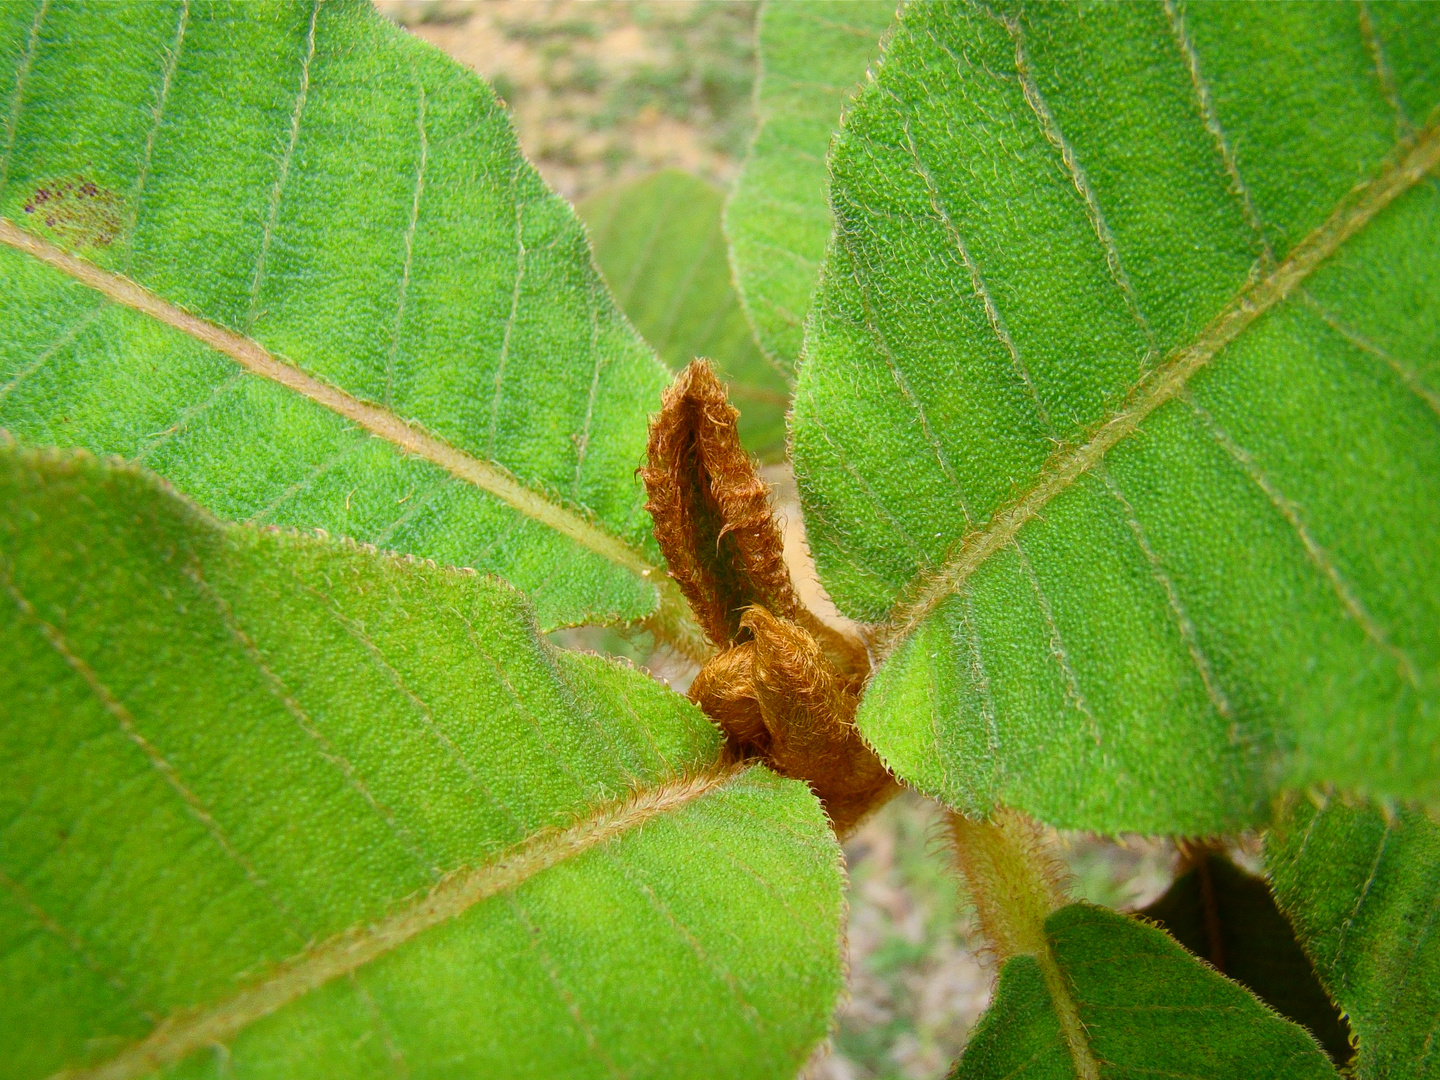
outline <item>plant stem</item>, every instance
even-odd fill
[[[1099,1066],[1092,1054],[1067,977],[1056,962],[1045,927],[1046,918],[1070,900],[1062,883],[1064,872],[1046,850],[1038,825],[1021,813],[1001,807],[986,821],[975,821],[957,813],[947,815],[958,866],[975,905],[982,933],[1000,965],[1017,954],[1033,956],[1040,965],[1078,1080],[1099,1080]]]

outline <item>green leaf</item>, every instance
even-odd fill
[[[1440,366],[1440,188],[1432,174],[1440,155],[1439,6],[1127,5],[925,4],[907,6],[874,82],[858,97],[830,154],[835,227],[810,320],[794,412],[793,445],[809,540],[827,591],[849,616],[875,621],[879,667],[857,722],[901,778],[974,814],[1002,800],[1057,826],[1202,835],[1264,820],[1275,788],[1324,781],[1396,797],[1440,799]]]
[[[575,206],[588,226],[597,260],[621,308],[673,372],[681,370],[698,356],[715,361],[740,412],[740,435],[745,448],[768,462],[784,457],[784,417],[790,390],[785,372],[769,363],[758,349],[731,284],[721,227],[722,191],[705,180],[677,170],[667,170],[596,193]]]
[[[1056,912],[1045,923],[1056,972],[1047,978],[1044,960],[1030,955],[1016,955],[1003,964],[991,1007],[982,1018],[952,1075],[952,1080],[1058,1080],[1156,1076],[1259,1078],[1266,1080],[1336,1077],[1324,1053],[1303,1030],[1273,1013],[1242,988],[1197,963],[1161,931],[1108,910],[1075,903]],[[1053,1002],[1051,987],[1057,977],[1084,1027],[1081,1047],[1071,1046]]]
[[[503,107],[475,76],[357,2],[260,5],[200,1],[135,4],[14,3],[0,6],[0,242],[0,285],[8,299],[0,323],[0,425],[27,442],[81,447],[143,463],[215,513],[236,520],[322,528],[379,546],[500,573],[532,595],[544,627],[586,620],[633,620],[655,612],[660,574],[634,469],[643,459],[647,410],[655,407],[667,373],[618,312],[593,268],[580,222],[521,156]],[[679,594],[663,588],[672,619]]]
[[[1345,1064],[1352,1055],[1348,1028],[1319,982],[1289,923],[1279,911],[1266,882],[1245,872],[1221,854],[1209,853],[1175,880],[1164,895],[1137,914],[1161,927],[1188,950],[1251,991],[1274,1010],[1310,1031],[1336,1064]]]
[[[801,349],[804,324],[832,223],[827,197],[826,153],[841,113],[879,51],[880,37],[895,13],[895,0],[827,0],[805,3],[766,3],[758,16],[756,105],[758,131],[725,209],[725,227],[738,290],[760,346],[771,360],[792,374]]]
[[[1266,862],[1280,906],[1288,916],[1327,990],[1347,1015],[1358,1043],[1357,1074],[1362,1080],[1440,1078],[1440,935],[1435,934],[1440,911],[1440,825],[1420,811],[1405,809],[1387,815],[1372,807],[1332,799],[1323,811],[1303,799],[1294,799],[1266,836]]]
[[[720,734],[690,703],[631,668],[548,646],[518,592],[493,578],[275,530],[221,524],[133,467],[10,447],[0,456],[0,819],[0,1072],[9,1077],[137,1077],[179,1061],[181,1076],[790,1076],[825,1030],[839,987],[840,852],[819,805],[803,784],[716,763]]]

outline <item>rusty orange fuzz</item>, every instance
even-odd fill
[[[784,562],[782,534],[770,508],[769,489],[738,441],[738,414],[707,361],[697,359],[675,378],[650,426],[647,466],[642,470],[656,537],[671,571],[708,639],[722,650],[696,675],[690,697],[726,732],[732,757],[759,757],[780,774],[809,782],[841,836],[898,790],[898,785],[853,725],[859,694],[870,669],[865,645],[823,623],[801,604]]]
[[[838,835],[847,835],[866,814],[898,791],[898,785],[854,726],[858,686],[838,672],[810,633],[796,623],[773,616],[762,607],[752,607],[741,621],[754,637],[714,658],[695,678],[689,696],[728,733],[733,754],[759,757],[781,775],[806,780],[820,799]]]

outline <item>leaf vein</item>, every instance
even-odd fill
[[[210,393],[203,401],[193,402],[182,408],[174,420],[130,459],[133,464],[140,464],[156,450],[175,436],[189,430],[193,421],[204,414],[224,397],[229,390],[244,381],[247,372],[242,369],[233,372],[215,384]]]
[[[510,679],[499,659],[482,645],[469,620],[462,616],[473,646],[494,668],[495,674],[516,708],[528,721],[551,764],[568,776],[581,794],[593,798],[604,794],[604,785],[594,781],[587,783],[581,779],[546,737],[540,719],[526,704]],[[612,745],[607,747],[619,766],[619,759]],[[599,733],[602,741],[609,742],[603,731]]]
[[[1023,35],[1019,23],[1012,17],[1002,17],[986,9],[988,14],[1003,25],[1015,45],[1014,64],[1025,100],[1038,122],[1044,138],[1059,154],[1072,185],[1082,200],[1090,225],[1101,248],[1112,280],[1121,293],[1128,310],[1147,341],[1146,364],[1154,354],[1156,347],[1154,331],[1142,309],[1122,261],[1117,243],[1109,227],[1097,196],[1072,146],[1066,138],[1035,80],[1025,53]]]
[[[855,267],[854,278],[860,291],[865,310],[865,326],[885,362],[895,386],[916,416],[922,433],[946,479],[954,490],[967,523],[973,526],[974,520],[961,484],[939,440],[931,426],[925,405],[914,392],[882,330],[872,304],[868,280],[861,270],[845,234],[839,233],[840,241],[849,252]]]
[[[412,192],[411,206],[403,241],[404,254],[402,275],[398,290],[397,303],[386,367],[384,405],[388,408],[393,406],[395,372],[399,351],[403,322],[412,270],[413,244],[424,187],[424,176],[428,160],[428,140],[426,126],[426,98],[423,85],[416,79],[417,117],[416,122],[419,144],[419,152]]]
[[[1029,370],[1018,349],[979,268],[948,211],[941,200],[932,174],[921,158],[906,119],[903,128],[914,167],[926,186],[932,212],[948,233],[968,272],[973,293],[981,302],[992,332],[1008,354],[1012,368],[1026,388],[1042,424],[1054,438],[1055,429]]]
[[[503,329],[494,382],[494,389],[490,406],[487,449],[487,456],[494,461],[500,407],[503,399],[504,385],[514,326],[518,315],[526,266],[526,251],[523,232],[523,217],[526,204],[515,198],[521,166],[518,163],[512,174],[511,193],[515,205],[514,228],[516,251],[510,308]]]
[[[302,116],[307,101],[310,77],[310,67],[315,51],[316,24],[322,0],[313,0],[295,105],[292,115],[286,147],[282,155],[270,196],[266,223],[261,239],[260,248],[251,284],[249,306],[244,326],[245,333],[249,333],[258,317],[258,307],[265,268],[274,231],[277,225],[281,198],[298,140]]]
[[[1347,193],[1324,222],[1293,247],[1285,259],[1259,279],[1249,282],[1211,321],[1194,340],[1173,350],[1164,362],[1144,375],[1126,396],[1121,407],[1098,424],[1086,442],[1058,449],[1027,491],[993,515],[985,526],[961,537],[939,568],[921,574],[903,591],[885,623],[878,627],[873,644],[882,659],[982,563],[1004,548],[1057,495],[1098,464],[1113,447],[1131,435],[1150,414],[1183,391],[1189,378],[1244,332],[1264,312],[1287,299],[1315,269],[1394,200],[1427,176],[1440,162],[1440,121],[1437,117],[1413,142],[1400,144],[1375,179]]]
[[[1011,542],[1034,593],[1038,607],[1049,629],[1049,649],[1059,668],[1065,684],[1066,695],[1072,706],[1086,718],[1093,738],[1097,746],[1102,744],[1101,729],[1080,688],[1078,677],[1066,651],[1052,607],[1042,587],[1031,563],[1016,539]]]
[[[1268,256],[1269,248],[1263,225],[1254,207],[1250,191],[1242,178],[1233,146],[1222,128],[1211,92],[1202,74],[1198,53],[1185,27],[1183,14],[1177,9],[1174,0],[1164,0],[1164,7],[1174,40],[1184,62],[1203,123],[1214,143],[1229,181],[1230,192],[1238,201],[1245,221],[1257,238],[1263,253]]]
[[[1383,42],[1375,26],[1367,0],[1357,0],[1356,9],[1360,29],[1366,50],[1370,54],[1380,91],[1394,114],[1397,136],[1403,139],[1414,135],[1414,125],[1398,93],[1393,72],[1386,57]]]
[[[1226,453],[1245,476],[1258,487],[1295,533],[1312,564],[1320,573],[1349,616],[1356,621],[1371,644],[1394,660],[1403,678],[1418,690],[1422,686],[1418,671],[1406,652],[1390,642],[1386,632],[1366,609],[1358,596],[1345,580],[1331,557],[1314,537],[1305,523],[1298,506],[1283,493],[1263,471],[1250,453],[1222,428],[1209,412],[1185,394],[1183,398],[1200,420],[1212,438]]]
[[[549,982],[562,1002],[590,1051],[614,1080],[627,1080],[627,1074],[619,1069],[615,1062],[599,1043],[594,1030],[583,1015],[573,994],[561,979],[558,966],[542,942],[540,929],[514,895],[506,895],[507,903],[531,939],[531,945]]]
[[[131,200],[130,220],[126,231],[130,240],[130,248],[126,256],[127,268],[133,255],[134,235],[138,221],[145,187],[151,166],[154,144],[159,132],[172,83],[188,26],[189,12],[189,0],[182,0],[174,41],[167,53],[151,124],[145,142]]]
[[[1347,944],[1349,933],[1370,895],[1370,891],[1378,876],[1385,849],[1393,832],[1393,823],[1388,822],[1377,845],[1373,863],[1352,909],[1342,924],[1337,938],[1336,951],[1330,966],[1342,988],[1348,985],[1348,973],[1342,968],[1341,959]]]
[[[489,802],[501,810],[522,837],[525,832],[524,827],[511,809],[490,790],[473,765],[436,721],[429,705],[407,685],[401,674],[386,658],[383,651],[365,632],[363,627],[344,613],[333,599],[311,586],[306,587],[325,602],[332,616],[345,630],[350,637],[362,646],[373,665],[413,706],[427,732],[464,773],[472,786]]]
[[[1423,383],[1414,365],[1403,361],[1344,324],[1331,312],[1319,303],[1307,290],[1301,289],[1297,295],[1333,330],[1361,351],[1380,359],[1390,367],[1409,390],[1422,400],[1436,415],[1440,418],[1440,395]]]
[[[599,347],[598,282],[593,282],[588,292],[590,324],[590,349],[592,357],[592,371],[582,427],[572,440],[576,448],[576,465],[572,493],[572,500],[579,502],[585,459],[588,450],[595,403],[597,399],[603,362],[602,352]]]
[[[351,761],[337,751],[294,696],[289,687],[265,659],[258,645],[241,624],[230,603],[204,577],[198,565],[185,567],[185,574],[211,602],[232,638],[239,644],[247,659],[262,676],[269,688],[328,765],[337,770],[351,787],[385,824],[397,841],[425,872],[437,880],[443,873],[412,835],[400,826],[393,813],[379,803]]]
[[[363,1037],[367,1039],[377,1032],[385,1047],[393,1074],[403,1080],[408,1080],[410,1073],[403,1052],[395,1042],[392,1029],[374,998],[359,980],[356,972],[350,971],[347,977],[352,989],[365,1007],[371,1021],[371,1030]]]
[[[751,878],[780,905],[791,918],[800,926],[824,925],[825,918],[823,910],[817,905],[821,917],[819,921],[803,916],[794,909],[771,881],[728,848],[705,836],[698,836],[693,824],[686,831],[689,836],[718,854]],[[778,826],[773,822],[766,826],[773,828]]]
[[[992,786],[998,787],[999,774],[1003,762],[997,712],[987,671],[984,661],[975,615],[972,591],[968,587],[961,590],[961,598],[963,602],[962,621],[967,633],[971,664],[972,679],[981,699],[982,715],[986,723],[988,749],[991,759]],[[941,700],[938,694],[931,699],[934,704]]]
[[[118,973],[101,964],[94,956],[87,945],[75,931],[66,926],[44,909],[25,886],[0,868],[0,885],[4,885],[12,894],[17,902],[37,924],[71,950],[89,970],[122,996],[136,1012],[143,1015],[148,1011],[134,1000],[133,993]]]
[[[428,486],[418,498],[414,498],[414,490],[400,500],[400,505],[409,500],[409,505],[378,533],[374,537],[371,543],[378,547],[385,547],[400,528],[416,518],[453,484],[454,478],[450,476],[445,476]]]
[[[102,301],[60,334],[38,354],[32,362],[19,370],[10,380],[0,387],[0,403],[4,400],[18,385],[41,368],[57,353],[68,345],[109,306],[108,301]]]
[[[356,452],[364,443],[366,439],[362,436],[347,441],[342,447],[314,466],[305,477],[290,484],[272,501],[246,519],[247,524],[254,524],[262,522],[287,502],[301,493],[310,489],[321,478]]]
[[[1101,466],[1097,471],[1107,488],[1120,505],[1135,542],[1150,568],[1152,576],[1165,593],[1168,606],[1191,662],[1201,679],[1209,699],[1218,714],[1232,725],[1230,735],[1232,743],[1236,741],[1233,710],[1228,698],[1215,676],[1213,667],[1201,647],[1196,629],[1179,594],[1178,589],[1159,556],[1150,543],[1133,507],[1107,469]]]
[[[149,764],[201,825],[221,852],[238,867],[249,884],[282,915],[286,928],[299,939],[304,939],[296,929],[294,917],[247,857],[238,850],[204,802],[184,781],[175,768],[140,730],[135,718],[129,709],[99,677],[92,667],[74,651],[60,630],[41,616],[17,586],[8,567],[0,560],[0,581],[26,621],[34,627],[71,670],[82,680],[99,703],[113,718],[126,738],[141,751]]]
[[[923,561],[923,553],[921,549],[883,503],[878,495],[833,439],[815,411],[809,418],[834,453],[841,466],[855,481],[861,492],[907,550],[913,560],[917,562]]]
[[[649,725],[643,721],[636,711],[627,693],[622,690],[616,699],[633,722],[633,726],[641,733],[645,741],[649,746],[661,768],[667,771],[673,770],[674,766],[660,748]]]
[[[536,520],[583,547],[655,585],[660,591],[662,609],[679,614],[685,605],[678,592],[637,549],[576,512],[521,484],[503,465],[475,457],[399,418],[392,412],[363,401],[316,378],[301,369],[272,355],[257,342],[197,317],[156,296],[129,279],[109,273],[0,218],[0,241],[69,275],[113,301],[163,323],[230,357],[242,367],[236,378],[247,372],[277,383],[388,442],[399,451],[429,460],[459,479],[490,494],[523,516]],[[676,643],[690,655],[694,651],[688,642],[677,638]]]
[[[679,810],[734,780],[744,768],[724,765],[695,775],[679,777],[598,808],[565,829],[540,831],[501,855],[476,866],[455,870],[425,893],[414,895],[382,919],[354,926],[284,961],[269,977],[242,988],[226,1000],[167,1017],[146,1037],[97,1066],[61,1073],[65,1080],[138,1080],[207,1046],[227,1043],[245,1028],[337,978],[343,977],[401,946],[427,930],[454,919],[489,897],[510,893],[536,875],[641,826],[653,818]]]
[[[677,937],[715,978],[726,985],[752,1027],[762,1031],[766,1026],[757,1009],[747,1000],[738,979],[731,972],[710,956],[691,930],[681,922],[670,907],[658,895],[652,885],[643,878],[632,864],[617,852],[607,851],[608,858],[620,868],[622,874],[636,890],[642,893],[648,902],[665,920]]]
[[[23,107],[24,86],[38,50],[40,30],[48,10],[50,0],[41,0],[31,26],[25,51],[16,67],[15,87],[12,92],[5,132],[5,147],[0,159],[0,194],[4,191],[7,184],[16,133]]]
[[[1400,974],[1398,983],[1393,992],[1393,998],[1398,1003],[1402,1002],[1411,977],[1417,966],[1416,962],[1440,914],[1440,890],[1436,890],[1426,916],[1409,949],[1409,955],[1404,964],[1400,965]],[[1423,1067],[1428,1060],[1433,1047],[1434,1036],[1440,1028],[1440,1015],[1437,1015],[1435,1024],[1430,1028],[1424,1043],[1424,1053],[1422,1058],[1422,1069],[1416,1075],[1425,1076],[1430,1075]]]

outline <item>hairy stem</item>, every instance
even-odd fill
[[[975,821],[953,812],[947,818],[959,868],[975,905],[982,933],[1000,964],[1017,955],[1031,955],[1038,961],[1079,1080],[1099,1080],[1100,1070],[1091,1050],[1068,979],[1055,960],[1045,928],[1046,918],[1069,900],[1062,883],[1063,871],[1046,850],[1037,824],[1018,812],[1001,808],[986,821]]]

